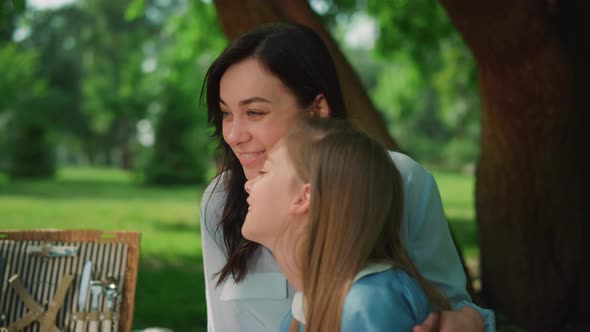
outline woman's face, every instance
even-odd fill
[[[275,241],[285,229],[286,225],[293,217],[292,211],[300,196],[304,185],[297,175],[293,165],[288,157],[285,145],[281,141],[271,152],[258,175],[251,178],[245,183],[245,188],[249,196],[247,200],[249,207],[242,229],[242,233],[245,238],[262,244],[272,249]]]
[[[301,111],[297,105],[296,98],[282,82],[265,69],[257,59],[249,58],[230,66],[220,80],[220,108],[223,114],[222,130],[224,139],[238,158],[244,170],[247,179],[254,178],[262,168],[269,150],[284,136],[290,124],[296,121]]]

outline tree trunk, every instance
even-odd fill
[[[315,30],[321,37],[329,49],[336,64],[342,90],[345,100],[349,118],[361,129],[385,144],[390,149],[397,148],[397,145],[389,134],[382,117],[371,101],[364,88],[360,79],[350,64],[339,49],[335,41],[326,30],[317,14],[311,9],[306,0],[277,0],[273,1],[257,0],[236,1],[232,0],[215,0],[219,19],[223,29],[228,38],[232,39],[257,26],[265,23],[283,21],[290,21],[305,25]]]
[[[569,323],[584,323],[590,320],[590,287],[586,284],[589,274],[588,261],[590,250],[584,242],[588,229],[583,212],[582,189],[588,180],[586,165],[588,152],[588,139],[581,132],[582,105],[576,94],[576,62],[571,62],[572,50],[567,48],[559,29],[561,10],[557,1],[523,0],[498,0],[480,1],[476,4],[466,0],[440,0],[476,58],[482,102],[482,130],[481,153],[477,171],[476,198],[481,257],[483,298],[494,308],[518,324],[533,331],[561,329]],[[588,38],[577,41],[588,44]]]

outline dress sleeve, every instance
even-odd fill
[[[347,296],[343,307],[341,325],[341,332],[355,332],[359,331],[374,332],[397,331],[411,331],[416,324],[416,313],[410,301],[395,287],[395,292],[386,287],[353,287]]]
[[[392,157],[402,176],[404,184],[404,220],[402,228],[402,237],[413,261],[422,275],[436,286],[446,295],[454,309],[467,305],[471,306],[482,314],[486,327],[486,332],[494,331],[495,319],[492,311],[483,309],[472,303],[471,299],[466,289],[466,278],[455,246],[453,242],[443,208],[440,193],[436,181],[432,175],[409,157],[396,153],[392,153]]]

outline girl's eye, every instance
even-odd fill
[[[268,172],[265,171],[259,171],[258,174],[261,178],[262,176]]]
[[[221,111],[222,115],[222,118],[225,119],[231,116],[231,113],[226,111],[221,110],[223,111]]]

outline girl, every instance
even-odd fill
[[[433,309],[442,310],[450,309],[447,300],[428,282],[421,276],[411,261],[400,237],[402,219],[403,197],[401,176],[387,152],[380,144],[341,122],[325,121],[308,121],[274,147],[259,174],[246,182],[249,207],[242,230],[243,236],[269,248],[289,280],[303,295],[297,294],[293,303],[293,313],[296,319],[290,324],[288,317],[281,326],[282,331],[298,331],[297,323],[305,323],[305,331],[411,331],[413,326],[422,322]]]

